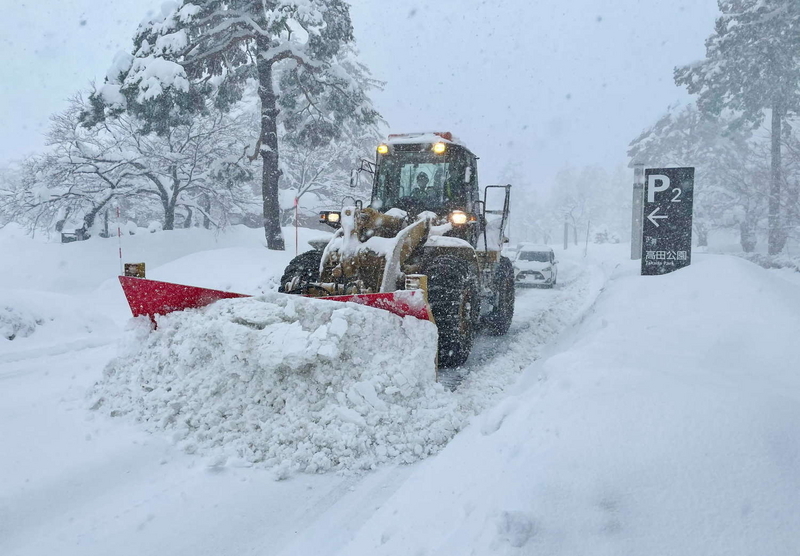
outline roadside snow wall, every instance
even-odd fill
[[[214,464],[258,464],[276,469],[280,478],[297,471],[312,472],[370,468],[385,461],[409,462],[439,451],[464,423],[453,409],[453,401],[435,381],[436,325],[360,305],[273,294],[261,297],[220,301],[203,309],[173,313],[159,319],[157,330],[151,332],[148,322],[141,318],[122,353],[107,365],[103,378],[92,390],[92,408],[113,416],[128,415],[154,431],[170,431],[184,450],[210,457]]]
[[[353,541],[329,554],[342,556],[453,555],[490,556],[567,555],[748,556],[754,554],[797,556],[800,545],[800,347],[800,286],[737,258],[699,254],[686,269],[659,276],[640,276],[639,261],[623,262],[586,318],[525,373],[507,398],[477,418],[433,460],[414,469],[395,493],[357,530],[348,532]]]
[[[29,349],[85,339],[89,336],[102,336],[114,330],[114,323],[84,302],[71,296],[48,292],[14,289],[0,287],[0,360],[2,354],[25,347]]]

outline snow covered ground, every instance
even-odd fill
[[[517,554],[522,546],[526,554],[796,554],[800,541],[800,373],[797,334],[800,329],[800,290],[754,265],[733,258],[707,256],[679,273],[650,279],[638,276],[634,264],[622,264],[611,277],[608,287],[582,323],[549,348],[549,354],[527,369],[512,395],[479,418],[438,457],[428,461],[362,529],[342,554]]]
[[[116,239],[59,245],[26,239],[13,229],[0,230],[0,249],[13,264],[0,273],[0,515],[0,555],[248,554],[276,555],[525,554],[796,554],[800,541],[800,374],[800,281],[782,271],[767,271],[735,257],[699,255],[691,267],[670,275],[643,278],[625,257],[627,246],[591,246],[587,259],[577,249],[560,252],[560,284],[555,290],[519,290],[513,327],[506,338],[480,337],[466,368],[453,372],[440,383],[421,389],[412,423],[428,422],[428,431],[450,431],[436,443],[417,442],[423,450],[410,465],[365,449],[355,465],[282,466],[265,459],[242,457],[241,433],[228,444],[191,448],[184,433],[127,416],[92,407],[101,396],[122,392],[126,369],[144,371],[146,359],[115,278],[119,265]],[[239,228],[215,236],[196,229],[124,238],[125,260],[148,262],[148,277],[256,294],[268,293],[293,253],[268,253],[259,231]],[[362,400],[387,403],[378,387],[371,391],[346,375],[363,399],[328,422],[341,429],[348,414],[357,430],[371,415]],[[114,399],[117,409],[142,409],[124,396]],[[217,307],[218,339],[226,336],[222,307]],[[263,434],[260,441],[273,448],[291,445]],[[154,350],[170,346],[154,336],[143,340]],[[370,422],[377,435],[398,423]],[[279,458],[298,463],[295,452],[278,451]],[[309,387],[297,377],[288,377],[283,385]],[[104,368],[119,379],[102,382]],[[320,233],[303,231],[303,241]],[[327,433],[320,424],[313,439]],[[344,318],[357,323],[361,313]]]

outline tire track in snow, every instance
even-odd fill
[[[542,349],[568,328],[580,321],[591,308],[607,281],[606,272],[596,265],[563,264],[562,273],[563,278],[554,289],[530,288],[517,288],[515,314],[508,334],[500,337],[482,335],[478,336],[467,364],[461,368],[440,370],[439,381],[447,387],[454,390],[453,394],[462,399],[460,404],[472,406],[475,415],[489,406],[500,394],[518,378],[523,370],[540,357]]]
[[[115,337],[102,337],[98,338],[84,338],[61,344],[41,346],[24,350],[14,351],[7,353],[0,354],[0,364],[12,363],[62,355],[77,351],[102,347],[114,343],[118,339]],[[13,372],[7,373],[0,373],[0,378],[9,375],[15,375],[19,373]]]

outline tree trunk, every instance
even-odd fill
[[[795,226],[800,225],[800,182],[795,180],[788,192],[787,191],[786,202],[787,211],[786,218],[786,222],[788,226]]]
[[[769,230],[768,243],[768,251],[770,255],[777,255],[785,247],[786,235],[781,223],[781,158],[782,110],[781,102],[777,99],[773,101],[772,113],[771,146],[771,180],[768,213]]]
[[[94,225],[97,216],[100,212],[112,198],[112,196],[108,196],[108,197],[92,208],[84,217],[84,224],[83,228],[87,233],[91,230]]]
[[[262,184],[263,212],[265,234],[268,249],[284,251],[285,247],[280,225],[279,185],[280,173],[278,151],[277,122],[278,111],[277,104],[277,96],[274,90],[271,61],[259,57],[269,49],[269,40],[262,37],[257,40],[257,67],[259,83],[258,92],[261,105],[261,127],[259,140],[261,157],[263,161]]]
[[[756,238],[755,230],[747,219],[740,223],[740,243],[744,252],[749,253],[754,252],[757,243]]]
[[[293,223],[294,211],[293,207],[289,209],[281,209],[281,215],[280,220],[282,226],[291,226],[295,223]]]
[[[695,225],[694,229],[697,233],[698,247],[708,247],[708,238],[709,232],[708,228],[704,225]]]
[[[164,230],[174,230],[175,210],[175,205],[168,202],[163,203],[164,209]]]
[[[191,208],[190,207],[186,207],[188,214],[184,222],[183,227],[186,228],[191,228],[192,226],[192,222],[193,212]]]
[[[65,211],[63,219],[60,220],[56,222],[55,229],[58,232],[62,232],[71,212],[71,208],[67,207]]]
[[[201,197],[200,202],[201,206],[204,212],[203,219],[203,227],[206,229],[210,229],[211,222],[209,216],[211,208],[211,203],[209,194],[205,194]]]

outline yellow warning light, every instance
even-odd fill
[[[389,150],[389,149],[388,145],[384,144],[380,144],[377,148],[377,153],[383,155],[388,154]]]
[[[435,154],[443,154],[446,150],[446,144],[442,142],[439,142],[434,144],[432,149]]]

